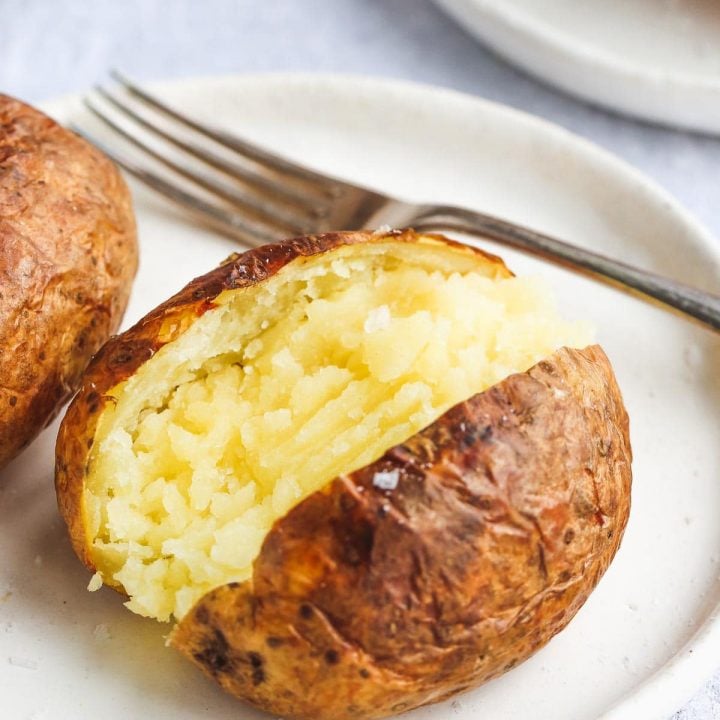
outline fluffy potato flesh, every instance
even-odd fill
[[[375,243],[296,260],[263,283],[219,295],[213,306],[112,391],[97,425],[84,496],[93,560],[104,581],[126,590],[130,610],[159,619],[181,618],[201,596],[217,586],[251,577],[252,563],[274,521],[337,476],[361,468],[435,420],[450,407],[515,372],[522,372],[561,346],[582,347],[591,340],[588,327],[559,319],[548,291],[538,280],[507,277],[493,264],[444,247]]]

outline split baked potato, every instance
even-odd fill
[[[274,715],[311,720],[377,718],[447,698],[502,673],[531,655],[567,624],[595,586],[615,554],[628,517],[631,479],[628,419],[609,361],[583,325],[560,320],[545,289],[534,280],[515,278],[500,259],[440,237],[393,230],[387,233],[338,233],[291,240],[233,256],[105,345],[94,359],[60,428],[56,460],[57,497],[76,553],[94,573],[90,588],[106,583],[127,595],[131,611],[176,623],[169,641],[227,690]]]
[[[92,146],[35,109],[8,96],[0,95],[0,379],[0,468],[26,446],[53,417],[76,388],[90,357],[120,325],[137,265],[136,229],[129,191],[113,163]]]

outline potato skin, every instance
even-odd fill
[[[598,582],[618,548],[629,514],[631,476],[628,419],[609,361],[597,345],[581,350],[561,349],[526,372],[516,375],[452,408],[429,427],[360,471],[339,477],[278,520],[264,542],[250,582],[223,585],[204,596],[174,630],[170,642],[230,693],[276,715],[305,720],[355,720],[381,717],[444,699],[499,675],[531,655],[569,622]],[[340,245],[379,241],[420,242],[412,230],[387,234],[341,233],[296,239],[240,254],[192,283],[119,337],[111,339],[95,357],[62,424],[57,444],[56,481],[59,505],[78,556],[93,570],[83,506],[83,483],[97,420],[111,388],[131,375],[164,344],[175,339],[225,291],[261,283],[295,258],[327,252]],[[398,484],[392,491],[375,487],[373,480],[378,471],[397,472]],[[511,275],[499,259],[487,257],[501,275]]]
[[[561,349],[525,373],[516,374],[451,409],[429,427],[367,467],[334,480],[328,488],[309,497],[273,526],[255,563],[252,582],[222,586],[204,596],[172,633],[171,643],[230,692],[275,715],[306,720],[351,720],[378,718],[444,699],[505,672],[535,652],[570,621],[602,576],[618,548],[629,514],[631,476],[628,419],[608,360],[598,345],[581,350]],[[389,492],[374,486],[374,474],[397,470],[398,486]]]
[[[36,436],[75,389],[90,358],[120,324],[137,266],[136,230],[129,191],[113,163],[93,147],[46,116],[22,102],[0,94],[0,378],[0,467],[12,458]]]

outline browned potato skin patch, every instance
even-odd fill
[[[89,359],[118,326],[126,306],[137,263],[136,229],[129,191],[113,163],[93,147],[40,112],[8,96],[0,95],[0,467],[20,452],[54,416],[77,386]]]
[[[252,582],[221,587],[206,595],[178,625],[170,641],[230,692],[276,715],[307,720],[377,718],[447,698],[505,672],[534,653],[569,622],[600,579],[618,548],[629,514],[631,476],[628,419],[609,362],[598,345],[581,350],[562,349],[525,373],[518,374],[452,408],[436,422],[365,469],[336,479],[326,490],[313,494],[273,526],[255,563]],[[374,472],[397,469],[401,478],[395,491],[382,491],[373,485]]]
[[[367,467],[336,479],[275,523],[255,563],[252,582],[222,586],[204,596],[173,632],[170,642],[231,693],[275,715],[306,720],[353,720],[382,717],[446,698],[495,677],[530,656],[569,622],[598,582],[618,548],[629,514],[631,476],[628,419],[609,361],[597,345],[582,350],[562,349],[524,373],[516,374],[451,409],[430,426]],[[236,256],[187,287],[119,337],[108,342],[93,361],[63,423],[57,445],[56,482],[59,504],[78,556],[93,570],[82,504],[83,483],[97,418],[109,389],[132,374],[165,343],[173,340],[226,289],[243,288],[265,280],[294,258],[325,252],[339,245],[389,240],[387,236],[364,233],[342,233],[291,240]],[[386,492],[372,485],[375,472],[395,469],[400,473],[397,489]],[[417,234],[392,232],[393,241],[418,242]],[[499,259],[487,257],[503,275],[511,275]]]

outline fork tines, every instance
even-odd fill
[[[291,235],[303,235],[314,230],[321,219],[327,216],[342,191],[342,184],[225,132],[186,116],[128,80],[116,71],[112,71],[115,88],[97,87],[93,95],[85,99],[86,107],[117,137],[122,138],[123,150],[114,141],[111,146],[83,128],[73,128],[101,149],[128,172],[153,189],[214,225],[222,231],[252,245],[273,241]]]

